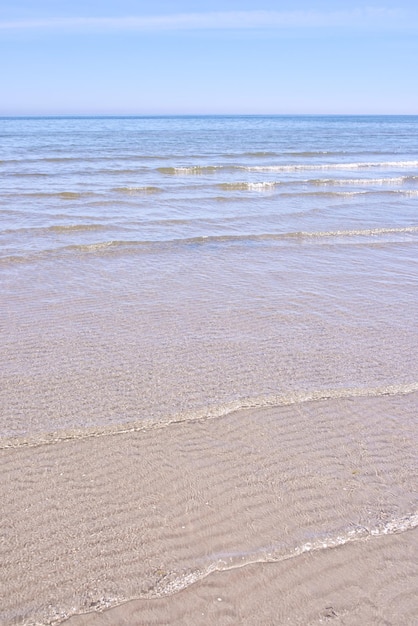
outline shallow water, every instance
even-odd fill
[[[308,606],[290,613],[283,594],[299,567],[306,571],[300,593],[314,592],[316,606],[325,609],[341,589],[337,612],[353,611],[353,586],[358,587],[358,565],[350,546],[363,545],[369,574],[362,573],[366,604],[375,597],[366,593],[379,587],[378,577],[392,599],[379,602],[367,623],[381,623],[382,612],[402,610],[403,623],[413,624],[417,618],[416,585],[418,578],[416,543],[406,540],[411,547],[409,558],[415,566],[405,570],[405,554],[386,541],[393,535],[417,533],[418,461],[416,451],[418,432],[416,413],[418,392],[382,396],[313,400],[286,406],[240,411],[215,419],[188,420],[162,428],[70,439],[48,445],[12,448],[1,452],[2,504],[6,513],[2,561],[7,591],[1,607],[4,623],[53,624],[76,614],[114,607],[128,600],[141,599],[137,619],[121,614],[109,624],[154,624],[141,612],[154,610],[147,601],[166,598],[165,611],[157,623],[170,623],[182,613],[181,623],[194,623],[195,601],[172,599],[193,585],[211,578],[213,574],[267,563],[280,568],[274,598],[253,615],[260,593],[253,593],[245,602],[249,613],[237,623],[262,624],[278,623],[270,615],[273,608],[283,617],[279,623],[312,623],[302,617]],[[240,608],[241,583],[224,589],[220,595]],[[319,580],[303,557],[315,557],[324,552]],[[389,546],[389,582],[383,578],[385,546]],[[255,571],[252,588],[264,586]],[[339,552],[347,547],[345,565]],[[212,624],[210,617],[199,623]]]
[[[54,118],[0,119],[0,311],[2,363],[0,370],[0,445],[11,481],[4,486],[7,503],[8,579],[26,577],[27,598],[10,589],[6,620],[57,620],[89,608],[109,606],[131,598],[172,593],[177,579],[181,589],[199,578],[195,572],[211,572],[223,553],[252,562],[273,554],[276,561],[310,543],[315,546],[367,530],[367,537],[414,528],[417,513],[416,478],[418,359],[418,145],[418,117],[187,117],[183,118]],[[166,493],[159,463],[171,446],[190,446],[192,441],[210,475],[172,488],[172,512],[200,491],[222,489],[215,465],[231,455],[223,477],[228,493],[240,493],[240,501],[221,500],[211,520],[193,510],[194,541],[174,525],[179,544],[172,545],[152,504],[156,492]],[[58,477],[48,497],[56,512],[90,493],[74,466],[63,463],[68,444],[82,465],[90,458],[109,458],[99,492],[132,493],[120,507],[126,529],[113,545],[106,532],[122,521],[105,497],[102,503],[110,524],[101,530],[83,508],[71,523],[35,502],[43,500],[42,468],[64,466],[68,481],[61,489]],[[21,537],[43,524],[69,554],[80,554],[93,531],[105,534],[81,560],[66,563],[73,576],[67,585],[53,568],[44,575],[59,580],[64,594],[42,593],[29,572],[42,569],[39,563],[66,561],[59,549],[32,536],[32,557],[28,557]],[[129,554],[132,526],[141,542],[146,535],[149,552],[140,552],[144,568],[129,567],[110,580],[104,574],[103,545],[115,572],[120,554]],[[356,453],[368,449],[365,477],[349,499],[337,490]],[[241,455],[259,438],[250,455],[253,471],[267,478],[261,501],[247,488],[252,476],[242,479]],[[260,532],[242,534],[222,521],[230,502],[234,516]],[[119,467],[116,439],[128,436],[127,467]],[[348,458],[340,466],[326,463],[319,429],[324,428],[331,458]],[[144,477],[145,497],[130,482],[129,471]],[[295,493],[289,494],[279,479],[290,471]],[[179,482],[191,459],[179,452]],[[201,424],[210,418],[211,431],[205,444]],[[275,441],[275,447],[261,451],[263,436]],[[16,483],[24,496],[21,503],[13,501]],[[170,556],[160,569],[153,561],[161,559],[165,550]],[[313,489],[307,509],[303,493]],[[323,492],[324,466],[330,483]],[[281,458],[292,453],[292,468]],[[138,465],[138,456],[149,459],[144,467]],[[93,484],[99,469],[91,466]],[[381,482],[375,486],[373,466]],[[264,521],[274,516],[274,528]]]
[[[166,418],[247,402],[254,397],[262,404],[272,397],[362,388],[384,390],[386,386],[417,383],[418,342],[415,331],[418,223],[416,218],[418,203],[417,117],[188,117],[184,118],[49,118],[0,120],[2,143],[0,179],[2,318],[5,329],[1,341],[6,358],[2,370],[1,399],[4,407],[0,430],[4,437],[30,437],[53,431]]]

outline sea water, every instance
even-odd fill
[[[221,414],[240,407],[292,402],[302,398],[409,391],[416,388],[418,355],[417,311],[418,297],[418,116],[373,116],[222,116],[194,117],[0,118],[0,258],[2,346],[0,432],[3,439],[29,439],[94,428],[121,428],[128,424],[153,423]]]
[[[152,623],[161,609],[161,623],[239,623],[254,613],[260,623],[271,623],[272,610],[295,623],[317,623],[335,615],[364,616],[368,624],[386,619],[411,624],[416,616],[416,550],[412,539],[417,527],[418,445],[418,117],[247,117],[0,118],[0,418],[3,596],[0,619],[9,624],[57,624],[76,614],[104,609],[139,598],[140,605],[126,605],[125,623]],[[205,605],[177,593],[211,576],[211,583],[199,593]],[[235,584],[211,574],[236,569]],[[272,561],[272,587],[261,564]],[[167,606],[154,603],[168,595]]]

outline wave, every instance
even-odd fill
[[[157,168],[157,171],[163,174],[172,175],[200,175],[208,173],[214,174],[217,171],[224,169],[230,169],[230,166],[215,165],[217,166],[187,166],[169,167],[165,167]],[[231,166],[233,168],[237,166]]]
[[[98,231],[105,230],[109,227],[103,224],[94,223],[92,224],[83,224],[61,225],[55,225],[48,227],[43,230],[50,231],[60,233],[86,231]]]
[[[243,181],[219,183],[208,187],[208,189],[218,189],[228,192],[244,192],[259,193],[272,192],[281,189],[280,196],[285,197],[348,197],[358,195],[394,194],[409,197],[417,197],[418,189],[363,189],[351,190],[317,191],[302,190],[296,191],[285,191],[286,188],[307,186],[318,187],[333,187],[355,185],[364,186],[369,185],[401,184],[408,181],[409,177],[396,179],[381,179],[365,180],[350,179],[346,181],[342,179],[315,179],[295,181],[263,181],[255,182]],[[4,194],[5,199],[13,195],[13,198],[56,199],[67,201],[89,199],[92,203],[95,198],[95,205],[100,206],[114,203],[113,197],[91,191],[79,192],[65,191],[61,192],[25,192],[9,194]],[[148,186],[135,186],[113,187],[110,192],[126,196],[140,196],[156,194],[164,192],[163,187],[150,185]],[[231,201],[233,198],[232,194],[223,196],[202,196],[199,200],[216,200]],[[7,214],[6,210],[0,209],[0,213]],[[197,201],[194,196],[193,201]]]
[[[247,181],[239,181],[219,183],[216,186],[221,189],[229,191],[260,191],[271,190],[277,187],[312,186],[353,186],[351,185],[368,186],[402,185],[406,183],[418,181],[418,176],[400,176],[396,177],[370,178],[321,178],[297,180],[293,180],[259,181],[255,182]],[[401,191],[409,192],[409,190],[403,190]],[[349,192],[338,192],[341,193],[351,193]]]
[[[124,161],[165,160],[176,157],[177,155],[169,156],[171,155],[142,155],[138,154],[130,155],[123,155],[119,153],[113,156],[101,156],[99,157],[95,156],[89,157],[85,156],[73,157],[48,157],[39,159],[35,159],[31,162],[52,162],[50,163],[58,162],[74,162],[78,163],[87,162],[91,163],[115,161]]]
[[[389,234],[395,234],[418,233],[418,226],[408,226],[410,227],[392,228],[356,229],[329,231],[299,231],[280,233],[270,233],[247,235],[217,235],[199,236],[180,239],[175,239],[158,241],[154,240],[128,240],[101,242],[93,244],[71,246],[66,249],[93,250],[104,248],[113,248],[139,245],[163,245],[183,244],[187,245],[194,244],[255,241],[266,241],[270,240],[277,241],[289,239],[306,239],[361,236],[375,236]]]
[[[168,175],[195,175],[212,174],[220,170],[229,171],[277,172],[290,172],[307,171],[330,170],[355,170],[379,168],[414,168],[418,167],[418,161],[413,160],[409,161],[366,162],[336,163],[320,163],[314,164],[310,163],[290,164],[262,165],[243,165],[239,164],[223,165],[199,165],[187,166],[165,167],[157,168],[158,172]]]
[[[42,235],[44,232],[45,234],[52,233],[70,233],[87,231],[85,232],[106,230],[110,227],[104,224],[92,223],[88,224],[76,224],[58,225],[54,225],[43,227],[35,227],[11,229],[0,231],[4,234],[26,233]]]
[[[123,154],[117,152],[113,155],[96,155],[88,156],[85,152],[74,156],[47,156],[31,157],[19,159],[15,158],[0,160],[0,165],[18,164],[20,165],[25,164],[60,163],[87,163],[141,161],[164,161],[176,159],[181,159],[186,156],[190,159],[204,159],[208,157],[208,153],[196,154],[167,153],[165,154]],[[286,150],[281,151],[273,150],[250,150],[242,152],[211,153],[211,157],[234,158],[246,157],[255,158],[275,158],[292,157],[307,158],[349,156],[374,155],[378,156],[393,155],[394,151],[358,150]]]
[[[311,156],[313,157],[326,155],[331,156],[342,156],[377,155],[383,156],[384,155],[392,155],[395,153],[392,151],[376,150],[312,150],[308,151],[293,151],[281,153],[281,155],[298,156],[300,157]]]
[[[247,189],[257,188],[261,186],[283,186],[306,185],[322,186],[334,185],[338,186],[351,185],[372,185],[401,184],[418,181],[418,176],[399,176],[397,177],[369,178],[321,178],[297,180],[263,181],[256,182],[242,181],[219,183],[218,187],[225,189]]]
[[[249,151],[238,154],[236,153],[228,153],[221,156],[232,158],[236,158],[241,156],[244,157],[253,157],[257,158],[264,157],[276,157],[281,156],[281,153],[280,153],[273,151],[265,151],[259,150],[261,151]]]
[[[341,163],[305,164],[279,165],[244,166],[235,166],[239,169],[250,171],[279,171],[288,172],[308,170],[343,170],[381,168],[404,168],[409,167],[414,168],[418,167],[418,161],[390,161],[388,162],[363,162]]]
[[[321,197],[325,198],[352,197],[361,195],[364,196],[381,196],[396,195],[413,196],[417,195],[418,190],[363,190],[343,191],[314,191],[292,192],[285,192],[278,194],[282,197]]]
[[[404,176],[400,177],[374,178],[336,179],[312,179],[305,182],[314,185],[325,185],[323,186],[334,185],[342,186],[345,185],[375,185],[398,184],[402,184],[411,180],[415,179],[417,177]]]
[[[150,589],[136,598],[159,598],[175,594],[204,579],[213,573],[240,569],[249,565],[268,563],[276,563],[296,558],[307,553],[333,549],[358,541],[370,540],[372,538],[398,534],[413,530],[418,527],[418,512],[414,511],[408,515],[397,518],[389,519],[384,522],[367,525],[351,525],[330,533],[319,533],[308,542],[296,544],[292,546],[276,544],[260,550],[245,553],[213,555],[208,556],[211,562],[204,566],[179,575],[175,572],[166,572],[162,578]]]
[[[53,176],[53,173],[31,172],[3,172],[2,175],[3,175],[21,178],[44,178]]]
[[[109,168],[97,169],[99,170],[94,169],[82,172],[88,174],[102,174],[114,176],[123,175],[130,175],[137,176],[139,173],[149,171],[149,168],[142,166],[138,166],[134,168]]]
[[[260,182],[235,182],[221,183],[217,185],[217,187],[226,190],[235,190],[262,191],[271,190],[280,185],[280,182],[272,181],[273,182],[265,181]]]
[[[388,196],[393,195],[411,197],[416,197],[418,194],[418,190],[408,189],[389,189],[387,190],[366,190],[344,191],[337,191],[297,192],[285,192],[280,194],[280,196],[287,197],[301,196],[330,197],[328,198],[337,197],[347,197],[360,195],[375,196]]]
[[[395,191],[392,193],[396,193],[411,197],[418,197],[418,190],[398,190],[400,191]]]
[[[55,192],[29,192],[13,193],[13,197],[38,198],[59,198],[64,200],[68,200],[81,199],[81,198],[97,196],[98,194],[90,191],[88,192],[64,191],[57,191]]]
[[[129,186],[125,187],[117,187],[112,189],[112,191],[124,194],[130,195],[134,195],[149,194],[158,193],[162,191],[162,187],[152,186]]]
[[[371,191],[363,190],[356,190],[354,191],[310,191],[294,193],[290,192],[285,192],[279,195],[286,197],[293,197],[297,196],[306,197],[312,196],[313,197],[322,197],[326,198],[341,197],[350,197],[360,195],[372,195],[376,193]]]
[[[232,413],[252,409],[274,408],[297,405],[302,403],[368,397],[375,397],[405,395],[418,392],[418,381],[405,384],[397,384],[365,388],[355,387],[323,389],[283,393],[266,396],[249,397],[227,403],[209,406],[197,410],[187,411],[159,418],[144,418],[138,421],[107,426],[99,426],[37,434],[27,437],[14,437],[0,439],[0,449],[24,447],[34,447],[56,443],[62,441],[84,439],[93,437],[110,436],[132,432],[145,431],[168,427],[173,424],[199,421],[224,417]]]
[[[92,195],[91,193],[71,192],[60,192],[58,195],[60,198],[68,200],[73,199],[78,199],[87,196]]]
[[[227,191],[242,191],[259,192],[274,191],[275,188],[282,185],[282,183],[278,182],[242,183],[222,183],[218,185],[218,187]],[[317,197],[348,197],[358,195],[377,193],[363,190],[358,190],[356,191],[313,191],[283,192],[279,194],[282,197],[306,197],[310,196]]]
[[[254,182],[219,183],[218,188],[228,191],[270,192],[276,190],[274,189],[287,183],[263,181],[265,182]],[[331,192],[319,191],[285,192],[278,194],[283,197],[292,197],[299,196],[304,197],[308,196],[323,197],[338,197],[351,196],[368,193],[369,192],[361,190],[363,191],[339,191]],[[289,185],[293,185],[290,182]]]
[[[114,162],[135,161],[144,161],[167,160],[171,158],[182,158],[182,155],[178,154],[168,155],[143,155],[137,154],[129,155],[117,153],[113,156],[86,156],[84,153],[77,156],[70,156],[42,157],[18,159],[10,159],[0,160],[0,165],[17,164],[21,165],[25,164],[60,163],[96,163],[114,161]],[[201,158],[201,155],[193,155],[197,158]]]
[[[408,226],[410,227],[394,228],[354,229],[330,231],[299,231],[280,233],[270,233],[239,235],[214,235],[164,240],[115,240],[105,241],[88,244],[74,244],[41,251],[30,255],[13,255],[0,258],[0,264],[5,265],[16,263],[25,263],[45,258],[51,254],[63,254],[77,252],[81,254],[114,253],[131,249],[137,250],[142,249],[152,250],[176,246],[190,246],[213,245],[225,243],[235,244],[249,242],[253,243],[269,241],[312,240],[331,239],[357,237],[376,237],[382,235],[397,235],[418,233],[418,226]]]

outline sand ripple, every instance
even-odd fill
[[[238,623],[242,597],[249,593],[250,576],[257,590],[249,616],[268,591],[281,594],[280,611],[284,623],[296,608],[295,576],[301,593],[316,598],[314,603],[298,611],[292,623],[319,623],[326,609],[353,620],[358,613],[352,598],[357,598],[366,617],[380,615],[381,607],[377,598],[370,605],[370,590],[362,587],[369,568],[379,566],[379,582],[406,614],[405,623],[412,623],[414,605],[412,587],[418,578],[411,542],[395,535],[416,534],[418,473],[416,409],[418,394],[414,392],[404,395],[327,399],[287,406],[239,411],[215,420],[173,424],[168,428],[56,443],[52,445],[2,451],[2,501],[5,512],[3,558],[6,586],[1,618],[8,624],[55,624],[73,615],[108,608],[136,598],[146,603],[126,606],[127,622],[119,617],[110,623],[155,624],[162,605],[176,623],[195,623],[194,593],[219,596],[230,600],[202,618],[199,623]],[[185,606],[181,600],[158,599],[188,592]],[[261,609],[265,619],[246,623],[268,623],[268,608]],[[278,574],[265,567],[273,562]],[[355,592],[347,591],[347,584],[355,585]]]

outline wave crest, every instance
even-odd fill
[[[0,441],[0,449],[22,447],[31,447],[51,444],[62,441],[120,434],[164,428],[176,423],[189,422],[220,418],[236,412],[251,409],[271,408],[297,405],[301,403],[354,398],[405,395],[418,392],[418,381],[405,384],[396,384],[379,387],[353,388],[353,387],[309,390],[305,391],[283,393],[267,396],[243,398],[239,400],[212,406],[207,406],[199,410],[194,410],[168,416],[159,419],[145,418],[136,422],[123,423],[116,425],[100,427],[91,427],[82,429],[59,431],[34,435],[29,438],[21,437],[6,438]]]
[[[133,195],[152,194],[161,192],[163,190],[159,187],[155,186],[128,186],[124,187],[117,187],[112,189],[112,191],[123,194],[129,195]]]

